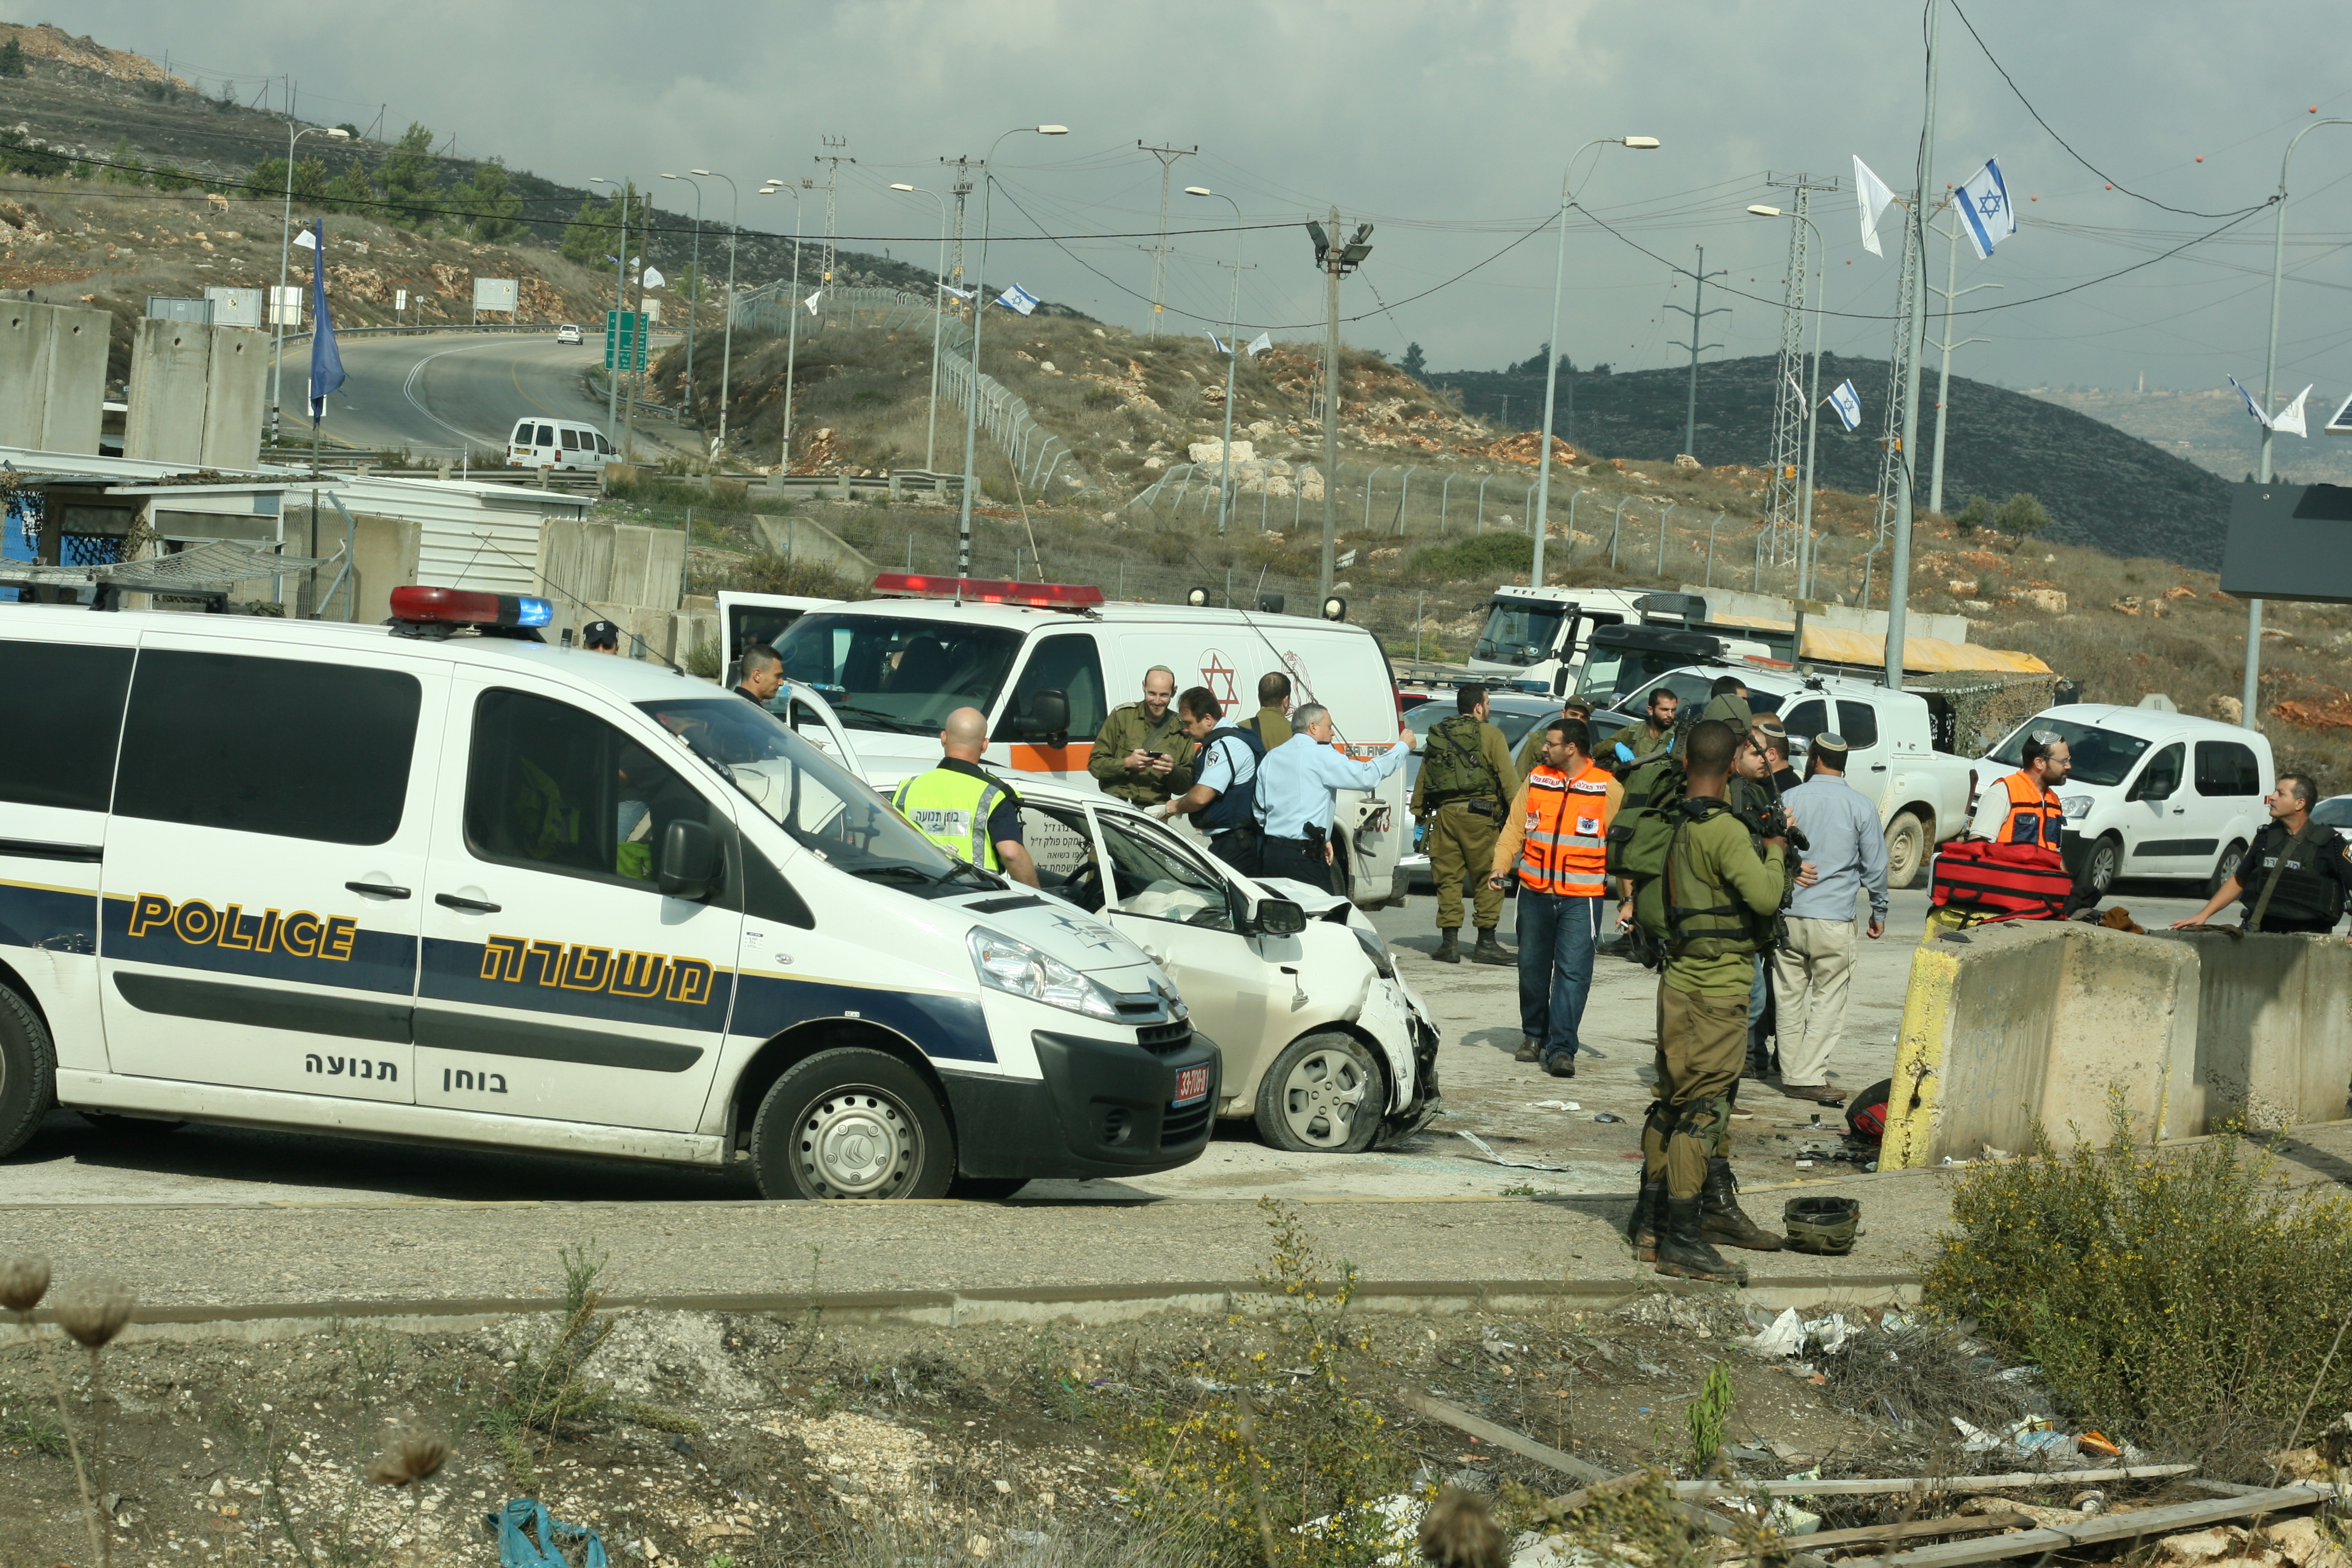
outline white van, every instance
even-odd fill
[[[1220,1100],[1220,1063],[1158,964],[1111,926],[939,852],[847,771],[753,704],[653,665],[522,639],[550,617],[546,601],[438,589],[395,589],[394,626],[16,605],[0,616],[0,671],[21,743],[0,750],[0,1155],[23,1146],[52,1103],[93,1111],[744,1168],[768,1197],[984,1196],[1043,1176],[1097,1177],[1163,1172],[1200,1153]],[[1296,904],[1260,908],[1267,928],[1304,925]]]
[[[570,419],[541,416],[518,419],[509,440],[508,460],[510,467],[596,471],[614,458],[615,450],[599,428]]]
[[[1179,689],[1203,685],[1239,720],[1255,714],[1258,678],[1277,669],[1290,674],[1293,703],[1319,702],[1332,712],[1339,745],[1358,758],[1382,753],[1397,737],[1402,712],[1388,658],[1370,630],[1341,622],[1225,609],[1109,602],[1093,586],[963,580],[883,574],[873,584],[881,597],[813,610],[795,620],[776,645],[789,678],[823,694],[853,737],[867,779],[882,789],[938,762],[940,731],[949,712],[970,705],[990,717],[989,765],[1095,790],[1087,766],[1093,741],[1112,708],[1139,699],[1144,674],[1156,664],[1172,669]],[[1402,771],[1370,791],[1340,791],[1334,869],[1354,903],[1375,906],[1402,893],[1396,869],[1410,827]]]
[[[2070,844],[2080,845],[2077,871],[2084,885],[2103,897],[2119,877],[2191,880],[2211,894],[2229,878],[2269,815],[2262,801],[2275,778],[2271,743],[2256,731],[2166,710],[2103,704],[2067,704],[2048,709],[2018,727],[1978,763],[1982,793],[1998,792],[2000,779],[2018,769],[2025,739],[2036,731],[2053,732],[2068,742],[2073,771],[2060,792]]]

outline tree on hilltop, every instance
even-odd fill
[[[376,172],[392,213],[415,227],[423,227],[433,218],[440,192],[438,169],[432,154],[432,132],[420,123],[412,122]]]
[[[0,44],[0,78],[24,78],[27,73],[26,56],[17,37],[12,35],[4,44]]]

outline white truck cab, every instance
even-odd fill
[[[1097,587],[887,574],[874,580],[879,597],[812,609],[793,621],[776,644],[789,679],[822,693],[853,738],[866,777],[881,789],[936,764],[945,717],[967,705],[989,716],[992,742],[984,761],[1018,784],[1025,775],[1098,791],[1087,766],[1094,739],[1113,707],[1139,700],[1144,675],[1154,666],[1169,667],[1180,689],[1205,686],[1236,721],[1255,715],[1259,677],[1280,670],[1292,679],[1292,703],[1319,702],[1332,712],[1339,747],[1360,758],[1381,753],[1394,742],[1402,714],[1387,655],[1368,629],[1341,622],[1216,608],[1107,602]],[[1341,791],[1334,829],[1343,853],[1335,863],[1353,902],[1376,905],[1397,894],[1397,863],[1410,829],[1402,772],[1370,791]]]
[[[1466,664],[1474,678],[1552,691],[1572,689],[1592,633],[1600,626],[1641,623],[1643,616],[1638,603],[1643,594],[1593,588],[1560,588],[1504,584],[1489,599],[1487,618]],[[1570,673],[1565,686],[1557,682],[1563,669]]]
[[[743,1168],[768,1197],[982,1196],[1043,1176],[1100,1177],[1162,1172],[1200,1153],[1220,1101],[1220,1062],[1159,965],[1115,927],[942,854],[818,747],[744,699],[646,663],[541,643],[546,601],[435,588],[401,588],[392,626],[21,605],[0,616],[0,674],[26,743],[0,751],[0,1155],[24,1145],[51,1104],[163,1121],[203,1121]]]

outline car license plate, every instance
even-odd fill
[[[1184,1105],[1204,1099],[1210,1090],[1210,1069],[1207,1064],[1180,1068],[1177,1078],[1176,1094],[1172,1104],[1179,1106]]]

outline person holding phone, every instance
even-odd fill
[[[1087,770],[1108,794],[1149,810],[1189,792],[1194,784],[1192,763],[1195,748],[1172,704],[1177,689],[1173,671],[1156,665],[1145,673],[1140,701],[1118,706],[1108,714],[1093,744]]]

